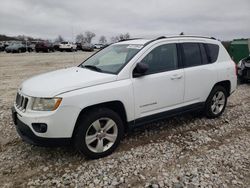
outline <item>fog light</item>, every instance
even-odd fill
[[[39,133],[45,133],[47,130],[47,124],[43,123],[32,123],[32,126],[35,131]]]

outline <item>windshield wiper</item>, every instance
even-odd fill
[[[94,70],[99,72],[103,72],[101,71],[103,70],[93,65],[83,65],[80,67],[89,69]]]

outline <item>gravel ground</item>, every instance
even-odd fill
[[[173,187],[177,188],[186,187],[250,187],[250,84],[239,85],[237,90],[229,99],[225,113],[220,118],[212,120],[193,114],[177,117],[147,125],[126,135],[119,148],[112,155],[105,158],[91,161],[86,159],[71,148],[66,147],[56,148],[44,148],[29,145],[21,141],[16,132],[11,119],[10,108],[13,102],[17,88],[23,80],[33,75],[55,69],[77,65],[92,53],[76,52],[74,62],[73,53],[53,53],[47,54],[43,53],[17,54],[0,53],[0,181],[0,187],[7,187],[129,187]]]

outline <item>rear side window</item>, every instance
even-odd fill
[[[207,53],[209,63],[213,63],[217,61],[219,50],[219,46],[215,44],[205,44],[205,46]]]
[[[183,50],[183,51],[185,67],[191,67],[195,66],[202,65],[202,60],[200,50],[199,44],[197,43],[184,43],[182,44]]]
[[[205,47],[205,45],[201,43],[199,44],[200,46],[200,51],[202,60],[202,64],[209,64],[209,62],[207,54]]]

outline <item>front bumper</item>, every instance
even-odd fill
[[[17,115],[17,113],[14,107],[12,107],[12,118],[15,125],[17,131],[22,140],[28,143],[33,145],[50,147],[54,146],[69,145],[71,144],[71,138],[48,138],[40,137],[34,134],[30,127],[28,126],[20,120],[19,119]]]

